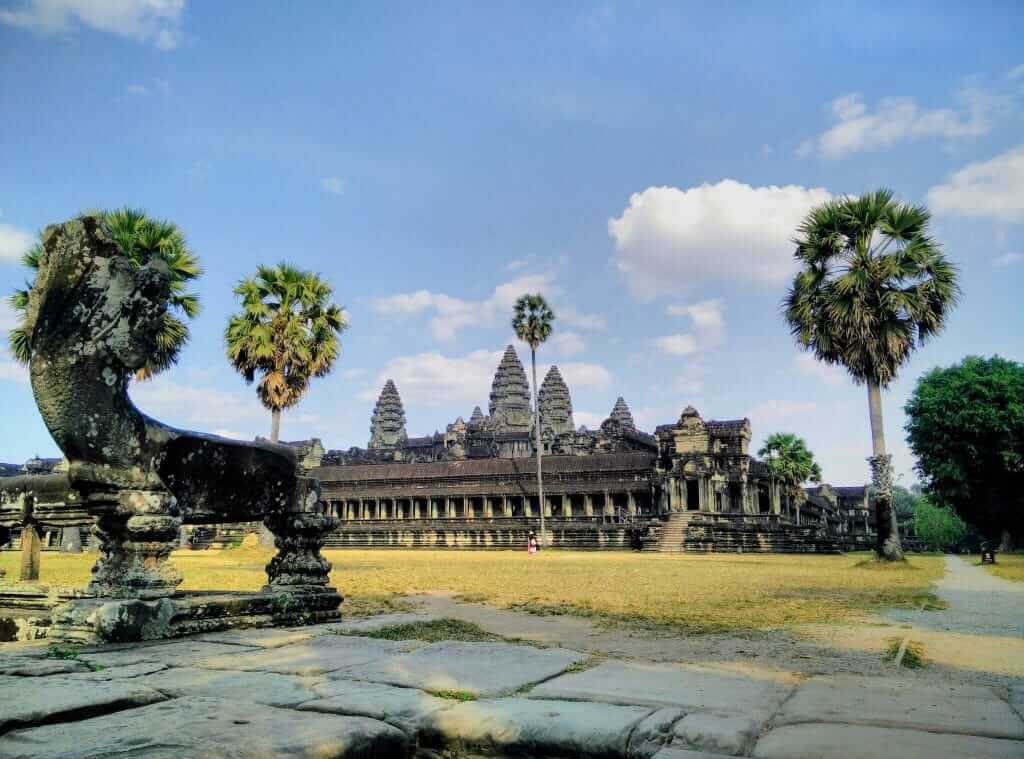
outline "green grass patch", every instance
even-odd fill
[[[926,662],[924,644],[917,641],[910,640],[908,642],[901,661],[900,666],[909,669],[919,669],[925,666]],[[894,663],[899,655],[899,651],[902,645],[902,638],[890,638],[885,652],[885,659]]]
[[[396,641],[417,640],[428,642],[457,641],[468,642],[495,641],[506,641],[503,637],[488,632],[476,624],[452,618],[443,618],[434,620],[388,625],[368,632],[360,631],[345,632],[339,634]]]
[[[59,646],[52,646],[47,651],[46,658],[52,659],[74,661],[79,659],[80,651],[73,648],[63,648]]]
[[[438,691],[433,691],[432,694],[440,698],[462,702],[473,701],[477,700],[478,696],[472,692],[461,690],[442,690]]]

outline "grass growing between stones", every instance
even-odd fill
[[[346,598],[342,614],[397,610],[395,599],[404,595],[437,591],[470,598],[493,605],[545,614],[561,613],[583,616],[609,624],[627,624],[653,630],[694,633],[786,628],[798,624],[840,622],[886,606],[937,607],[942,603],[931,593],[931,583],[944,573],[943,557],[922,555],[894,564],[865,561],[867,553],[831,556],[769,554],[669,555],[617,552],[577,552],[545,551],[533,556],[517,551],[350,550],[324,552],[334,566],[332,580]],[[265,582],[264,566],[272,554],[269,550],[177,551],[172,559],[183,575],[182,590],[258,590]],[[73,555],[45,552],[41,565],[41,583],[84,586],[96,554]],[[19,554],[0,551],[0,565],[8,569],[8,578],[17,577]]]
[[[899,665],[908,669],[919,669],[925,666],[925,647],[923,643],[917,641],[909,640]],[[902,644],[902,638],[890,638],[885,652],[885,660],[895,662],[899,655]]]
[[[985,569],[992,574],[1005,579],[1020,582],[1024,582],[1024,554],[996,554],[996,564],[983,565]],[[977,556],[974,563],[980,564],[980,556]]]
[[[338,634],[398,641],[407,640],[417,640],[429,642],[454,641],[476,642],[485,641],[504,641],[504,637],[488,632],[474,623],[448,618],[390,625],[370,631],[361,631],[343,632]]]

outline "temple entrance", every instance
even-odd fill
[[[771,513],[771,500],[767,485],[763,483],[758,483],[757,489],[758,495],[758,509],[760,514],[767,514]]]
[[[690,511],[696,511],[700,509],[699,482],[696,480],[685,480],[686,496],[686,508]]]

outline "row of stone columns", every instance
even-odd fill
[[[459,496],[390,498],[386,497],[329,500],[331,514],[345,521],[425,519],[454,519],[530,517],[539,516],[535,496],[505,495],[487,495],[483,496]],[[625,496],[625,507],[632,516],[638,514],[639,504],[635,491],[606,491],[598,493],[582,493],[545,496],[545,517],[553,516],[556,508],[560,507],[560,516],[567,516],[566,507],[572,508],[572,516],[594,517],[613,516],[616,512],[614,495]],[[573,505],[573,498],[582,499],[582,513],[576,513],[578,507]]]
[[[740,483],[737,500],[729,482],[716,482],[709,477],[672,477],[665,483],[669,493],[670,509],[676,511],[688,511],[756,514],[765,513],[778,515],[781,511],[781,492],[778,481],[769,480],[767,484],[769,507],[768,512],[762,512],[760,506],[759,486],[757,481]],[[696,505],[690,497],[691,491],[696,493]]]

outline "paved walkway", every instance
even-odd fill
[[[998,577],[958,556],[948,555],[946,559],[946,573],[936,586],[936,594],[949,604],[949,608],[941,611],[928,611],[894,610],[888,614],[891,618],[910,623],[916,627],[970,634],[1024,637],[1024,583],[1011,581]]]
[[[48,658],[45,643],[0,646],[0,757],[267,757],[271,756],[408,757],[431,759],[453,756],[585,756],[681,759],[745,756],[767,759],[878,758],[1021,759],[1024,755],[1024,678],[994,687],[965,683],[955,676],[929,680],[887,670],[884,676],[800,673],[771,664],[704,659],[664,660],[673,652],[666,639],[636,640],[652,659],[615,656],[617,639],[581,620],[543,618],[467,605],[459,615],[539,643],[394,641],[367,637],[376,627],[451,613],[453,601],[436,598],[421,612],[297,629],[247,630],[207,634],[183,640],[82,649],[70,659]],[[966,639],[984,640],[1020,631],[1022,590],[954,557],[938,591],[951,605],[939,624]]]

